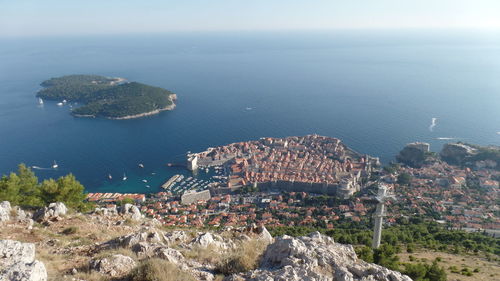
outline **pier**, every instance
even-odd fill
[[[184,176],[177,174],[173,176],[161,186],[164,189],[168,189],[174,185],[178,179],[182,179]]]

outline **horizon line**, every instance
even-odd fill
[[[452,32],[500,32],[500,27],[345,27],[341,28],[318,28],[296,29],[231,29],[209,30],[176,30],[154,31],[134,31],[116,32],[112,31],[108,32],[98,32],[62,33],[40,34],[0,34],[0,39],[18,39],[41,38],[81,37],[96,36],[100,36],[153,35],[176,34],[191,34],[202,33],[207,34],[242,33],[250,33],[254,32],[263,33],[286,33],[321,32],[399,32],[407,31],[418,32],[443,32],[447,31]]]

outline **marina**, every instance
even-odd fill
[[[161,186],[162,189],[173,194],[182,194],[187,191],[200,191],[209,189],[212,186],[218,186],[228,178],[223,175],[223,168],[216,165],[212,170],[207,167],[200,170],[191,175],[185,175],[177,174],[173,176],[163,184]]]

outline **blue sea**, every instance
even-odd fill
[[[55,159],[59,165],[58,170],[34,169],[40,179],[74,173],[90,192],[156,192],[160,184],[176,173],[187,173],[181,168],[168,168],[165,163],[183,161],[186,151],[201,151],[209,147],[259,138],[314,134],[337,137],[357,151],[380,157],[387,164],[406,143],[417,141],[430,142],[434,151],[439,151],[445,142],[454,141],[500,145],[500,33],[469,31],[412,31],[255,32],[231,33],[169,33],[165,34],[35,38],[0,38],[0,175],[15,171],[19,162],[48,169]],[[69,105],[61,107],[50,101],[39,107],[35,96],[43,80],[68,74],[95,74],[120,77],[169,89],[178,94],[177,109],[154,116],[131,120],[84,119],[71,117]],[[151,187],[147,189],[141,179],[146,179]],[[129,178],[126,182],[121,179],[125,172]]]

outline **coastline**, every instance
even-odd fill
[[[139,118],[147,116],[149,116],[157,114],[163,111],[166,111],[175,109],[176,105],[173,101],[177,100],[177,96],[176,94],[172,94],[168,97],[172,103],[166,107],[147,112],[133,115],[129,115],[121,117],[105,117],[103,118],[114,120],[125,120]],[[85,118],[96,118],[96,116],[94,115],[83,115],[73,114],[74,117]]]
[[[173,110],[174,109],[176,105],[174,103],[170,105],[163,108],[152,111],[134,115],[130,115],[121,117],[105,117],[105,118],[113,120],[123,120],[139,118],[143,117],[157,114],[163,111]]]

